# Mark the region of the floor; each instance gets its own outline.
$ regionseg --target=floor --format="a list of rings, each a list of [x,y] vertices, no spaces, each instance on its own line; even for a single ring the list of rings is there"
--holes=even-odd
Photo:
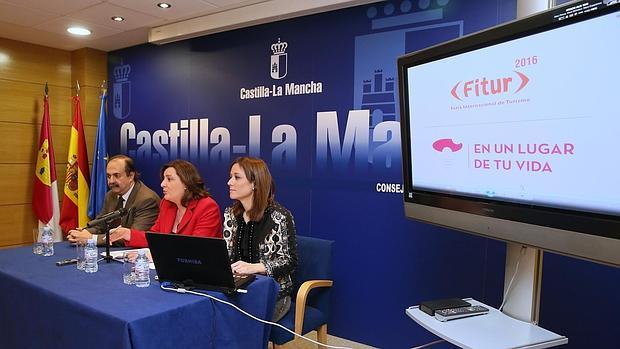
[[[358,349],[374,349],[374,347],[333,336],[328,335],[328,345],[336,346],[345,348]],[[319,347],[317,345],[311,342],[305,340],[301,338],[296,338],[295,340],[288,343],[284,345],[278,347],[278,349],[316,349]],[[316,332],[314,331],[307,334],[307,337],[316,340]]]

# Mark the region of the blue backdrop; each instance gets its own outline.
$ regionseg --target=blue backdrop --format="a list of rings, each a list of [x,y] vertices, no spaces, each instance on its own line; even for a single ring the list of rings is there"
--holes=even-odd
[[[222,209],[230,204],[227,185],[230,160],[241,155],[261,156],[270,165],[277,185],[276,198],[293,212],[299,234],[336,240],[335,270],[329,333],[384,348],[417,346],[435,338],[405,316],[404,309],[423,300],[446,297],[473,297],[498,307],[502,300],[505,244],[404,219],[403,213],[399,113],[396,75],[397,56],[501,23],[515,18],[515,0],[452,1],[448,0],[406,0],[367,5],[212,35],[162,46],[144,45],[113,52],[108,56],[112,93],[109,100],[109,153],[125,153],[135,158],[145,182],[159,193],[159,169],[164,162],[181,157],[196,164]]]

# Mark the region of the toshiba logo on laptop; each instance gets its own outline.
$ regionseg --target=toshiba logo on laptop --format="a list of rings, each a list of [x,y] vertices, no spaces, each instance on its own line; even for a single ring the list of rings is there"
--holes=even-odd
[[[181,258],[177,257],[176,259],[178,263],[186,264],[190,264],[199,265],[203,264],[201,260],[195,259],[185,258]]]

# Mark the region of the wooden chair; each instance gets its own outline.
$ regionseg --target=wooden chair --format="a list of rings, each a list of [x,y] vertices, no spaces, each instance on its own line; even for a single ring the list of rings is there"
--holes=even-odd
[[[333,241],[301,236],[297,236],[298,265],[294,275],[295,286],[292,297],[291,309],[278,323],[292,330],[298,334],[304,335],[316,329],[318,341],[327,345],[327,322],[329,315],[330,291],[333,284],[332,277],[332,259]],[[270,341],[274,344],[274,349],[281,345],[294,339],[294,335],[276,326],[271,327]]]

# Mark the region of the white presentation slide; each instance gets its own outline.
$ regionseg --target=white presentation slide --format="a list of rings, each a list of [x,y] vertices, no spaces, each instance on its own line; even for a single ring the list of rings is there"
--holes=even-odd
[[[408,77],[412,165],[414,188],[546,206],[616,215],[620,215],[620,68],[620,44],[620,15],[611,14],[561,28],[408,68]]]

